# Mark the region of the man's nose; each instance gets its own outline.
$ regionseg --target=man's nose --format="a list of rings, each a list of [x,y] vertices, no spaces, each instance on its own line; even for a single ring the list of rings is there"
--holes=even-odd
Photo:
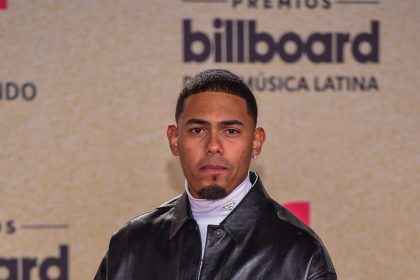
[[[223,146],[219,135],[217,133],[213,132],[210,132],[208,136],[206,148],[206,154],[209,155],[223,154],[224,150],[223,151]]]

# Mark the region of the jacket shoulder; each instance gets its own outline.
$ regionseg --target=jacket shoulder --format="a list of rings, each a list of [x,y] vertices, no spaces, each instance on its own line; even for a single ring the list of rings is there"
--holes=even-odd
[[[277,217],[285,222],[286,222],[306,232],[313,237],[319,239],[319,238],[314,231],[305,224],[291,212],[287,209],[275,201],[271,198],[270,199],[272,204],[275,210]]]
[[[336,279],[335,270],[330,256],[327,250],[320,237],[309,227],[305,224],[292,213],[287,209],[272,199],[270,198],[272,204],[276,212],[277,217],[293,227],[297,228],[298,232],[302,232],[307,239],[312,240],[315,246],[311,261],[311,268],[308,272],[308,279],[317,279],[319,277],[329,277],[327,278],[320,278],[318,279]]]
[[[177,196],[154,209],[150,211],[140,215],[133,218],[117,231],[112,235],[111,241],[115,241],[121,238],[128,237],[126,236],[134,232],[138,233],[142,232],[146,232],[150,231],[154,227],[164,224],[169,226],[173,217],[173,210],[178,201],[181,196]]]
[[[153,210],[144,214],[138,216],[132,219],[121,228],[113,234],[109,244],[108,252],[103,259],[99,268],[95,276],[95,280],[116,279],[127,279],[123,276],[126,272],[123,263],[127,262],[127,259],[132,251],[141,246],[153,246],[150,242],[150,236],[154,235],[158,232],[168,232],[173,218],[173,210],[180,197],[176,197]]]

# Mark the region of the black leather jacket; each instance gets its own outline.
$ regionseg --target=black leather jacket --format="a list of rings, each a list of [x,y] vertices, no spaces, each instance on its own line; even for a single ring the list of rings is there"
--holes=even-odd
[[[272,200],[265,191],[261,181],[251,171],[250,176],[251,182],[256,181],[253,187],[240,203],[219,226],[209,226],[204,257],[201,263],[201,244],[198,226],[191,214],[188,197],[185,192],[180,196],[150,212],[132,220],[112,237],[108,251],[97,272],[95,280],[174,279],[186,280],[201,279],[224,279],[228,280],[261,279],[295,280],[306,279],[337,279],[332,262],[325,247],[315,233],[301,222],[287,210]]]

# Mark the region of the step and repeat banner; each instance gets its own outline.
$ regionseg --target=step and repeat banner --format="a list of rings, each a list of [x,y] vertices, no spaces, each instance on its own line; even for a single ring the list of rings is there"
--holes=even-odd
[[[252,169],[258,171],[272,197],[292,209],[321,236],[330,252],[340,279],[417,279],[419,271],[420,154],[419,41],[419,1],[367,0],[103,0],[99,1],[71,0],[0,0],[0,279],[92,279],[107,248],[110,236],[131,218],[152,209],[182,192],[184,179],[177,159],[171,155],[166,138],[166,126],[173,122],[176,98],[184,84],[195,74],[207,68],[224,68],[240,75],[256,95],[261,114],[259,125],[265,128],[268,137],[260,157],[252,162]]]

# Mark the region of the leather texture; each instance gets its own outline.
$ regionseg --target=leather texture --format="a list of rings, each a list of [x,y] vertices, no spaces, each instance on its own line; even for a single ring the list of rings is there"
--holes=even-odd
[[[102,261],[94,279],[98,280],[177,279],[211,279],[242,280],[246,279],[311,280],[335,280],[337,277],[330,257],[322,242],[316,234],[287,210],[271,199],[266,192],[261,181],[255,173],[250,172],[251,183],[256,181],[253,187],[241,202],[226,218],[219,226],[208,226],[207,241],[203,259],[201,263],[201,244],[198,226],[191,214],[188,197],[185,193],[152,211],[134,219],[113,235],[106,255]]]

